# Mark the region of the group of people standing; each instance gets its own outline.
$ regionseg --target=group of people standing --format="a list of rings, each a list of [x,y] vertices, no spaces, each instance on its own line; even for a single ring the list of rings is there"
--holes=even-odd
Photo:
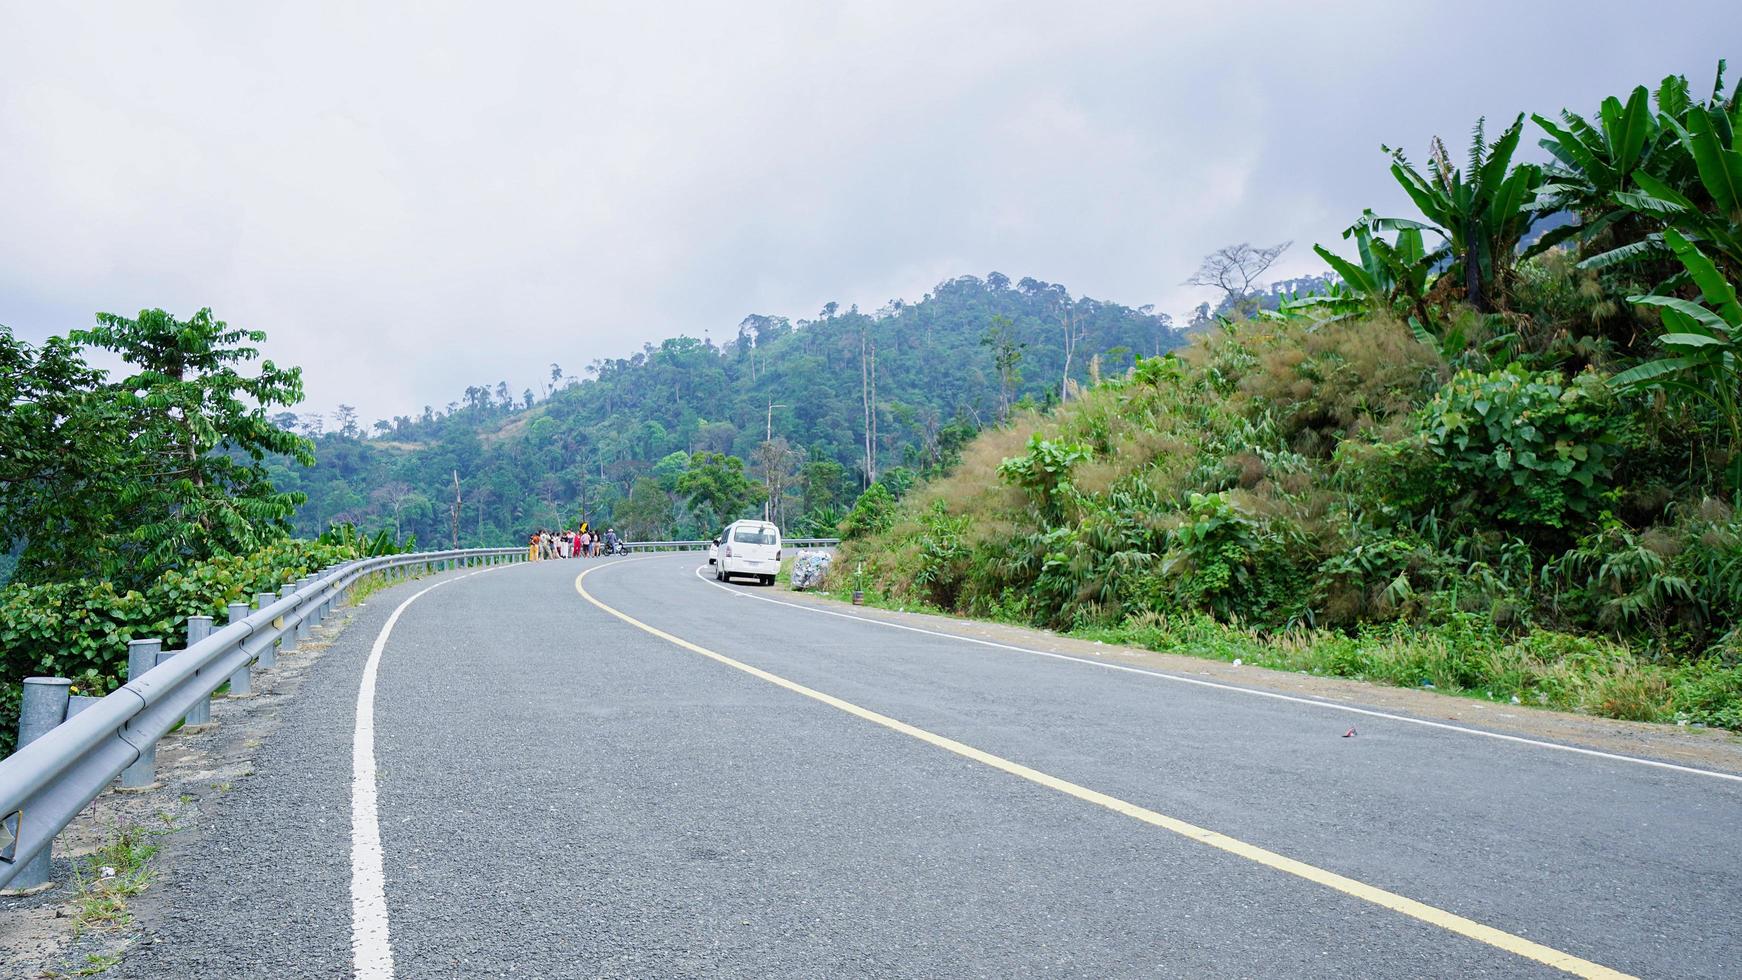
[[[529,559],[534,561],[550,559],[564,559],[574,557],[593,557],[617,552],[622,543],[612,528],[600,534],[591,529],[584,521],[578,529],[559,531],[540,530],[532,535],[529,542]]]

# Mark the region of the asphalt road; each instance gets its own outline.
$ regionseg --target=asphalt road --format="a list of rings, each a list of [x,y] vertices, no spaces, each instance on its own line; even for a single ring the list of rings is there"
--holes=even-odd
[[[405,608],[381,654],[374,718],[382,863],[395,976],[404,977],[1567,976],[1508,948],[1521,939],[1628,975],[1737,977],[1742,965],[1742,783],[1367,717],[1348,739],[1349,716],[1318,707],[1190,686],[760,601],[776,592],[697,577],[695,555],[516,565],[454,580]],[[159,888],[147,936],[116,973],[128,977],[336,977],[352,970],[351,791],[354,711],[364,659],[391,611],[428,581],[377,593],[305,682],[294,711]],[[1487,943],[1252,858],[1272,854],[1500,931]],[[1222,850],[1049,784],[1046,779],[1227,836],[1240,846]],[[584,600],[574,581],[586,569],[585,591],[621,614],[742,666],[673,643]],[[1009,767],[941,746],[957,742]]]

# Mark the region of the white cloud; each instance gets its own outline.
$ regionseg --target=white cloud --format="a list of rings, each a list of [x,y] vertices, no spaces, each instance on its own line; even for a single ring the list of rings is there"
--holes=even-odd
[[[675,13],[650,5],[16,4],[0,13],[8,54],[0,117],[0,319],[30,337],[87,324],[92,311],[213,306],[222,318],[270,332],[269,355],[305,367],[312,409],[357,403],[367,420],[453,400],[468,383],[535,385],[553,360],[572,370],[679,331],[725,337],[749,311],[811,316],[828,299],[874,308],[894,296],[915,299],[943,277],[991,271],[1048,278],[1097,297],[1182,311],[1200,297],[1179,285],[1205,251],[1231,241],[1298,241],[1279,272],[1313,271],[1310,241],[1328,241],[1365,206],[1399,207],[1376,146],[1382,140],[1419,147],[1436,131],[1459,139],[1476,116],[1584,104],[1673,70],[1704,78],[1742,16],[1702,9],[1709,31],[1649,37],[1613,29],[1623,3],[1515,9],[1496,0],[1448,12],[1390,4],[754,4]]]

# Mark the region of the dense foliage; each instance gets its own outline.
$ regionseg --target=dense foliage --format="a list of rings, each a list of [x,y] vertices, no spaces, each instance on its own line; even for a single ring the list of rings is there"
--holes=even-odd
[[[247,553],[285,535],[301,496],[274,488],[264,464],[269,453],[304,464],[312,462],[306,442],[269,422],[268,408],[293,403],[301,397],[300,372],[264,361],[253,374],[244,371],[257,359],[262,332],[231,328],[203,309],[184,322],[158,309],[129,318],[99,313],[97,326],[31,347],[0,327],[0,394],[7,408],[0,420],[0,548],[22,547],[15,575],[29,583],[97,576],[124,588],[149,582],[164,571],[216,555]],[[115,352],[136,372],[115,383],[85,362],[82,346]]]
[[[1742,106],[1722,85],[1722,68],[1710,99],[1697,102],[1679,77],[1600,107],[1601,127],[1564,112],[1565,129],[1536,116],[1555,164],[1513,164],[1523,117],[1490,145],[1478,125],[1464,169],[1435,140],[1425,174],[1394,150],[1391,171],[1422,212],[1415,218],[1365,216],[1349,229],[1355,259],[1322,248],[1340,282],[1198,335],[1184,353],[1149,359],[1049,414],[1032,410],[980,435],[953,471],[852,525],[843,570],[879,598],[1280,666],[1446,688],[1631,718],[1742,726],[1742,369],[1736,360],[1742,160],[1734,141]],[[1526,249],[1536,219],[1553,213],[1560,223]]]
[[[81,695],[105,695],[125,682],[127,643],[132,638],[162,638],[166,649],[178,649],[186,636],[186,620],[191,615],[209,615],[222,625],[230,602],[250,602],[257,593],[278,591],[283,585],[319,568],[361,556],[357,547],[329,542],[282,541],[248,554],[216,557],[166,572],[140,589],[121,588],[107,578],[60,580],[38,584],[12,584],[0,590],[0,756],[9,753],[16,735],[19,680],[31,676],[70,677]]]
[[[274,483],[309,496],[295,521],[300,533],[314,533],[336,519],[415,535],[427,542],[496,543],[544,527],[571,526],[583,517],[642,539],[700,536],[767,503],[784,526],[826,532],[867,483],[881,481],[894,492],[952,459],[974,430],[999,421],[1018,404],[1046,404],[1101,375],[1125,372],[1137,356],[1163,353],[1181,342],[1165,316],[1071,295],[1059,285],[995,274],[944,281],[918,304],[893,303],[873,315],[828,305],[814,321],[751,315],[725,344],[682,337],[647,346],[633,357],[592,361],[582,382],[553,367],[548,392],[513,394],[506,384],[472,386],[461,403],[376,423],[370,438],[346,409],[335,432],[314,416],[280,418],[317,439],[319,462],[310,470],[288,464],[274,469]],[[741,473],[724,472],[735,456]]]

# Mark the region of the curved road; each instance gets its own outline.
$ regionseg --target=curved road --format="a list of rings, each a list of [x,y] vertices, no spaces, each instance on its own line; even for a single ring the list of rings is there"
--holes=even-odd
[[[1175,683],[774,602],[775,591],[699,578],[695,555],[522,565],[457,576],[403,609],[380,652],[372,725],[387,941],[394,976],[1128,977],[1735,976],[1742,951],[1742,783],[1369,717],[1345,740],[1349,716],[1311,705]],[[315,668],[291,714],[157,891],[148,940],[129,952],[122,976],[334,977],[353,972],[352,781],[357,694],[370,649],[393,610],[431,582],[378,592]]]

